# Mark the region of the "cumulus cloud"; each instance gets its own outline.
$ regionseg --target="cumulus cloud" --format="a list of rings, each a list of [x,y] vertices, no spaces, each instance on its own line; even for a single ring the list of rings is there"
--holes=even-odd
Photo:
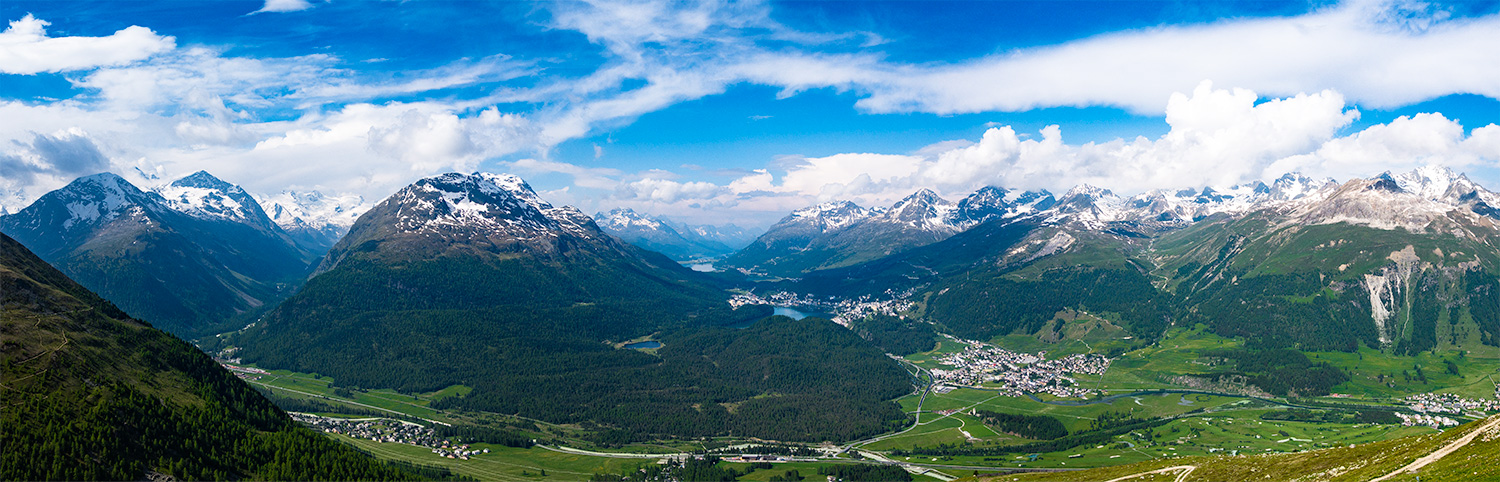
[[[104,37],[47,37],[46,28],[50,23],[29,14],[19,20],[9,22],[9,27],[0,34],[0,74],[25,74],[50,73],[91,69],[97,67],[129,64],[175,48],[175,38],[159,35],[145,27],[131,26]]]
[[[1468,136],[1460,124],[1438,113],[1424,113],[1409,117],[1400,117],[1389,123],[1372,126],[1352,135],[1331,140],[1312,152],[1287,157],[1270,166],[1267,171],[1299,171],[1320,176],[1371,175],[1385,170],[1400,171],[1421,165],[1441,165],[1461,171],[1469,168],[1500,167],[1500,126],[1492,125],[1474,129]]]

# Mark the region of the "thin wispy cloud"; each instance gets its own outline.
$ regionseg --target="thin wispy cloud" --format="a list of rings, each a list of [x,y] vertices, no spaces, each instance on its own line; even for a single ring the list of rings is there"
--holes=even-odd
[[[266,0],[263,7],[250,14],[269,13],[280,13],[301,11],[310,9],[315,6],[307,0]]]

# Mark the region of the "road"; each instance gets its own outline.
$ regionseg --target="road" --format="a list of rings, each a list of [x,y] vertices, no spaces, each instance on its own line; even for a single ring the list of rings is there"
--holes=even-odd
[[[644,459],[684,458],[692,455],[687,453],[665,454],[644,454],[622,453],[612,453],[591,451],[562,446],[555,447],[538,444],[536,447],[555,452],[577,455],[584,455],[600,457],[615,458]]]
[[[320,399],[333,400],[340,402],[404,416],[412,416],[408,414],[375,406],[344,399],[336,399],[328,397],[324,395],[296,390],[271,385],[252,380],[241,379],[248,382],[275,390],[280,390],[309,396]],[[447,423],[434,420],[416,417],[427,422],[448,426],[452,426]]]

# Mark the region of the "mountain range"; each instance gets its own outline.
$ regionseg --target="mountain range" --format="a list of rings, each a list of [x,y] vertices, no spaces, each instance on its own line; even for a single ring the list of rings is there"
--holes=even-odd
[[[1496,194],[1445,168],[1426,168],[1339,183],[1288,174],[1270,185],[1254,184],[1218,191],[1153,192],[1127,198],[1086,186],[1068,191],[1051,207],[1030,214],[981,224],[946,239],[864,263],[801,273],[801,279],[780,282],[779,288],[801,293],[837,296],[902,296],[921,301],[922,314],[954,335],[981,339],[1010,334],[1038,335],[1069,309],[1089,309],[1147,340],[1157,338],[1167,326],[1205,324],[1222,336],[1247,340],[1252,347],[1352,351],[1363,346],[1406,354],[1478,344],[1500,345],[1500,252],[1493,244],[1498,232],[1492,203]]]
[[[274,304],[298,287],[318,254],[302,246],[266,216],[259,203],[240,188],[201,171],[149,191],[140,189],[112,173],[82,177],[62,188],[47,194],[17,213],[0,217],[0,228],[72,278],[131,313],[179,336],[190,337],[219,332]]]
[[[828,202],[795,211],[777,223],[748,246],[725,260],[727,266],[774,277],[795,277],[808,272],[857,264],[936,242],[990,220],[1032,216],[1051,208],[1058,202],[1046,191],[1020,191],[986,186],[954,204],[928,189],[922,189],[889,207],[868,209],[847,201]]]
[[[255,197],[269,218],[286,232],[300,247],[319,254],[326,253],[349,229],[358,217],[371,207],[363,198],[357,195],[328,196],[316,191],[299,192],[295,191],[282,191],[276,195]]]
[[[1445,168],[1427,168],[1341,182],[1295,175],[1221,189],[1157,190],[1128,197],[1083,185],[1061,194],[985,187],[954,203],[925,188],[888,207],[869,209],[847,202],[824,203],[793,212],[723,264],[770,279],[756,284],[692,271],[646,246],[711,248],[703,234],[623,209],[590,217],[573,207],[551,205],[515,175],[453,173],[421,179],[364,212],[360,200],[283,194],[270,215],[245,191],[201,172],[145,192],[110,174],[82,178],[0,221],[0,228],[126,310],[187,337],[255,323],[224,339],[252,363],[331,375],[343,386],[424,392],[462,384],[475,390],[438,406],[522,414],[558,423],[607,422],[599,437],[620,429],[629,439],[753,432],[789,440],[838,439],[877,432],[904,417],[885,401],[906,390],[905,375],[873,346],[825,320],[768,319],[768,307],[729,307],[729,288],[788,291],[816,296],[898,298],[915,302],[912,312],[944,333],[978,340],[1014,334],[1054,339],[1067,313],[1092,312],[1147,345],[1171,326],[1203,324],[1222,336],[1243,339],[1251,349],[1357,350],[1362,346],[1403,354],[1500,342],[1500,250],[1495,249],[1498,195]],[[883,319],[856,323],[860,335],[879,336],[890,350],[923,350],[933,338],[928,324]],[[352,218],[348,231],[321,256],[283,227],[321,224],[330,234]],[[834,406],[863,408],[820,415],[792,430],[765,422],[770,413]],[[852,381],[862,387],[812,393],[775,381],[786,377]],[[644,338],[666,345],[652,354],[619,347]],[[837,364],[763,363],[772,352],[788,360],[838,360]],[[735,408],[733,413],[702,409],[705,398]],[[1327,386],[1278,387],[1313,394]],[[580,383],[592,387],[586,396],[570,395]],[[791,334],[817,335],[812,346]],[[679,261],[700,255],[677,250]]]

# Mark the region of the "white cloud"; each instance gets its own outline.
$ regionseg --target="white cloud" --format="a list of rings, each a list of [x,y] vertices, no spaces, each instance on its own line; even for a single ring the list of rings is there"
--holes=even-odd
[[[785,166],[781,177],[766,168],[731,181],[725,188],[737,197],[720,197],[724,206],[740,209],[758,205],[804,205],[828,199],[847,199],[866,205],[886,205],[922,187],[933,188],[953,198],[987,185],[1061,191],[1086,182],[1128,194],[1156,188],[1221,187],[1258,180],[1267,181],[1291,171],[1343,179],[1371,176],[1385,170],[1402,171],[1427,164],[1463,168],[1500,168],[1500,126],[1492,125],[1475,129],[1466,137],[1463,127],[1439,114],[1422,114],[1372,126],[1348,136],[1337,135],[1359,116],[1337,92],[1328,91],[1260,102],[1256,93],[1242,89],[1216,90],[1204,82],[1189,95],[1175,93],[1167,104],[1166,117],[1171,129],[1159,138],[1118,139],[1102,143],[1066,144],[1059,126],[1044,127],[1039,138],[1025,138],[1008,126],[990,128],[977,143],[963,140],[938,143],[909,155],[853,153],[806,159]]]
[[[511,162],[504,163],[508,168],[517,170],[522,173],[534,173],[538,174],[557,173],[569,175],[573,180],[573,185],[586,188],[605,190],[612,190],[620,185],[623,172],[617,169],[609,168],[590,168],[562,162],[526,158]]]
[[[1403,105],[1449,94],[1470,93],[1500,98],[1500,41],[1500,13],[1473,19],[1450,19],[1438,12],[1412,12],[1401,3],[1350,2],[1299,16],[1230,20],[1198,25],[1168,26],[1105,34],[1055,45],[1029,48],[946,64],[922,65],[891,63],[876,55],[787,53],[766,51],[732,67],[736,73],[752,81],[785,87],[791,92],[824,86],[857,91],[866,96],[856,104],[869,112],[926,112],[943,114],[994,111],[1020,111],[1053,106],[1119,106],[1144,115],[1159,112],[1162,100],[1205,79],[1279,96],[1326,89],[1338,90],[1359,104],[1381,108]]]
[[[627,199],[644,200],[663,203],[673,203],[683,200],[695,200],[710,199],[724,192],[724,188],[708,182],[681,182],[663,179],[648,178],[622,184],[617,191],[617,197]]]
[[[1297,170],[1316,176],[1368,176],[1384,171],[1403,171],[1421,165],[1441,165],[1460,171],[1477,167],[1500,167],[1500,126],[1492,125],[1475,129],[1467,137],[1462,126],[1438,113],[1426,113],[1408,117],[1400,117],[1387,124],[1375,125],[1353,135],[1332,140],[1309,153],[1286,157],[1267,168],[1268,172]]]
[[[266,0],[262,8],[251,13],[251,14],[264,13],[279,13],[299,11],[305,10],[313,8],[312,4],[306,0]]]
[[[107,37],[48,37],[45,22],[27,15],[0,35],[0,70],[9,74],[93,70],[68,77],[85,94],[53,103],[0,102],[0,141],[31,143],[34,133],[81,128],[107,157],[172,174],[204,168],[259,191],[312,183],[377,199],[420,176],[444,170],[472,170],[501,156],[536,155],[500,165],[527,173],[562,174],[574,181],[569,196],[715,213],[750,212],[765,215],[823,199],[846,198],[883,204],[920,186],[955,195],[985,184],[1062,189],[1084,181],[1125,191],[1235,182],[1272,176],[1287,167],[1335,175],[1369,175],[1369,167],[1421,161],[1460,166],[1492,166],[1500,143],[1500,128],[1484,127],[1465,137],[1456,123],[1436,115],[1402,119],[1347,137],[1337,137],[1358,115],[1351,105],[1386,108],[1458,92],[1500,97],[1500,14],[1458,20],[1412,3],[1354,1],[1299,15],[1134,30],[944,63],[905,63],[891,60],[877,49],[886,40],[864,32],[800,32],[775,22],[769,2],[596,1],[547,4],[546,28],[580,32],[598,47],[599,65],[581,76],[553,75],[539,67],[552,59],[519,59],[499,54],[418,71],[373,73],[329,53],[270,59],[230,56],[230,47],[175,48],[175,40],[136,26]],[[822,87],[851,93],[863,111],[953,113],[1027,110],[1047,106],[1120,106],[1149,116],[1165,112],[1171,129],[1165,136],[1068,145],[1060,128],[1049,127],[1032,138],[1000,125],[976,140],[945,141],[911,153],[849,153],[777,163],[747,175],[676,179],[666,172],[627,172],[547,160],[552,148],[685,101],[715,95],[740,82],[780,88],[783,97]],[[309,2],[270,0],[260,11],[289,11],[311,7]],[[443,97],[417,103],[389,99],[442,90]],[[1213,90],[1203,79],[1242,89]],[[1283,98],[1257,104],[1257,95]]]
[[[60,72],[93,69],[97,67],[129,64],[175,48],[175,38],[160,36],[148,28],[131,26],[104,37],[47,37],[46,28],[50,23],[28,14],[20,20],[12,21],[4,32],[0,32],[0,74],[35,74],[45,72]]]

